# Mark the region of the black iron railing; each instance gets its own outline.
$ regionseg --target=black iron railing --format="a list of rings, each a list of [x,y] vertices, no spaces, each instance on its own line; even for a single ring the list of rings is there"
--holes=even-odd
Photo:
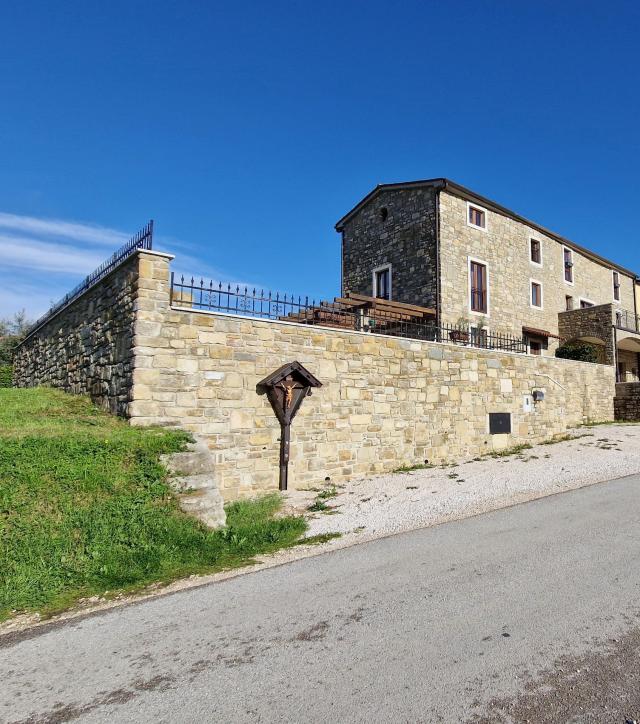
[[[42,316],[36,321],[27,334],[29,334],[39,327],[55,314],[65,307],[100,280],[106,276],[125,259],[139,249],[151,250],[153,241],[153,219],[147,225],[92,272],[79,284],[54,305]]]
[[[638,332],[640,331],[640,318],[635,313],[625,310],[616,310],[615,315],[616,327],[623,330]]]
[[[295,295],[275,293],[245,286],[208,282],[202,279],[179,277],[172,274],[171,283],[171,302],[174,306],[197,310],[292,322],[307,325],[315,325],[346,330],[366,332],[419,340],[452,343],[472,347],[526,353],[527,343],[521,338],[506,334],[493,333],[467,325],[437,325],[434,316],[426,316],[410,309],[391,310],[387,307],[377,308],[375,304],[357,303],[347,300],[328,302]]]

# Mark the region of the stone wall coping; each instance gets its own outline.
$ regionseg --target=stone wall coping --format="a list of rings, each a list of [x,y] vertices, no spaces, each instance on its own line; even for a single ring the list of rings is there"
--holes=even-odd
[[[210,310],[202,310],[172,305],[171,310],[180,312],[198,314],[226,319],[236,319],[267,324],[290,326],[302,329],[323,331],[339,335],[353,335],[386,340],[399,340],[426,345],[432,345],[460,350],[463,346],[447,342],[426,341],[418,339],[394,337],[378,333],[353,330],[337,330],[336,328],[319,325],[305,325],[284,320],[263,319],[246,315],[227,313]],[[508,357],[533,359],[534,356],[502,350],[490,350],[472,347],[466,348],[479,354],[490,355],[499,355]],[[586,364],[596,367],[601,367],[609,369],[612,365],[586,362],[555,357],[541,357],[542,360],[551,360],[565,364],[574,365],[581,365]]]
[[[175,255],[167,252],[162,252],[154,250],[138,249],[135,253],[139,254],[143,254],[168,259],[170,262],[176,258]],[[129,259],[135,254],[133,254],[126,258]]]
[[[18,345],[18,349],[37,332],[54,320],[61,313],[67,310],[73,305],[84,297],[88,292],[92,290],[98,285],[110,277],[125,264],[130,262],[134,258],[142,254],[168,259],[170,261],[175,259],[175,255],[163,252],[154,251],[154,250],[137,249],[122,260],[112,269],[105,276],[101,277],[75,297],[40,324],[32,329]]]
[[[603,309],[609,307],[613,308],[614,304],[612,302],[608,302],[598,305],[594,305],[590,307],[578,308],[569,310],[565,310],[558,313],[560,315],[568,315],[578,313],[583,313],[595,310]]]

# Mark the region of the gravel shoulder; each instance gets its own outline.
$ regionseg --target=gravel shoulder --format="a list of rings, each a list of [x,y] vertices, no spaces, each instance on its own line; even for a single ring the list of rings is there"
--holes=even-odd
[[[331,496],[320,499],[327,509],[311,514],[309,536],[333,532],[342,533],[341,544],[380,537],[463,518],[520,503],[633,474],[640,473],[640,423],[579,428],[568,432],[570,439],[529,447],[505,454],[474,459],[458,464],[357,479],[333,488],[329,484],[324,495]],[[318,492],[296,492],[289,493],[289,501],[293,508],[300,510],[312,505]]]

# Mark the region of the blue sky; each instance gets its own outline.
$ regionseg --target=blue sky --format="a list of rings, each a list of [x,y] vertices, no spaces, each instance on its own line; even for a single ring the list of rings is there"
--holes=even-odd
[[[640,5],[636,2],[519,1],[397,2],[358,1],[288,2],[33,2],[0,5],[0,317],[24,307],[33,316],[41,313],[151,217],[155,219],[158,247],[177,253],[176,269],[221,279],[254,283],[282,291],[329,297],[339,292],[340,246],[333,224],[377,183],[447,176],[640,273],[639,231]]]

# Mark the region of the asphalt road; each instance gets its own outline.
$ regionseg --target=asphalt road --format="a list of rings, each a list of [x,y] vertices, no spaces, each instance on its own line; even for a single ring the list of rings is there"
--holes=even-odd
[[[4,722],[392,722],[617,722],[640,717],[639,614],[640,476],[634,476],[457,522],[384,539],[118,609],[39,631],[0,639],[0,720]]]

